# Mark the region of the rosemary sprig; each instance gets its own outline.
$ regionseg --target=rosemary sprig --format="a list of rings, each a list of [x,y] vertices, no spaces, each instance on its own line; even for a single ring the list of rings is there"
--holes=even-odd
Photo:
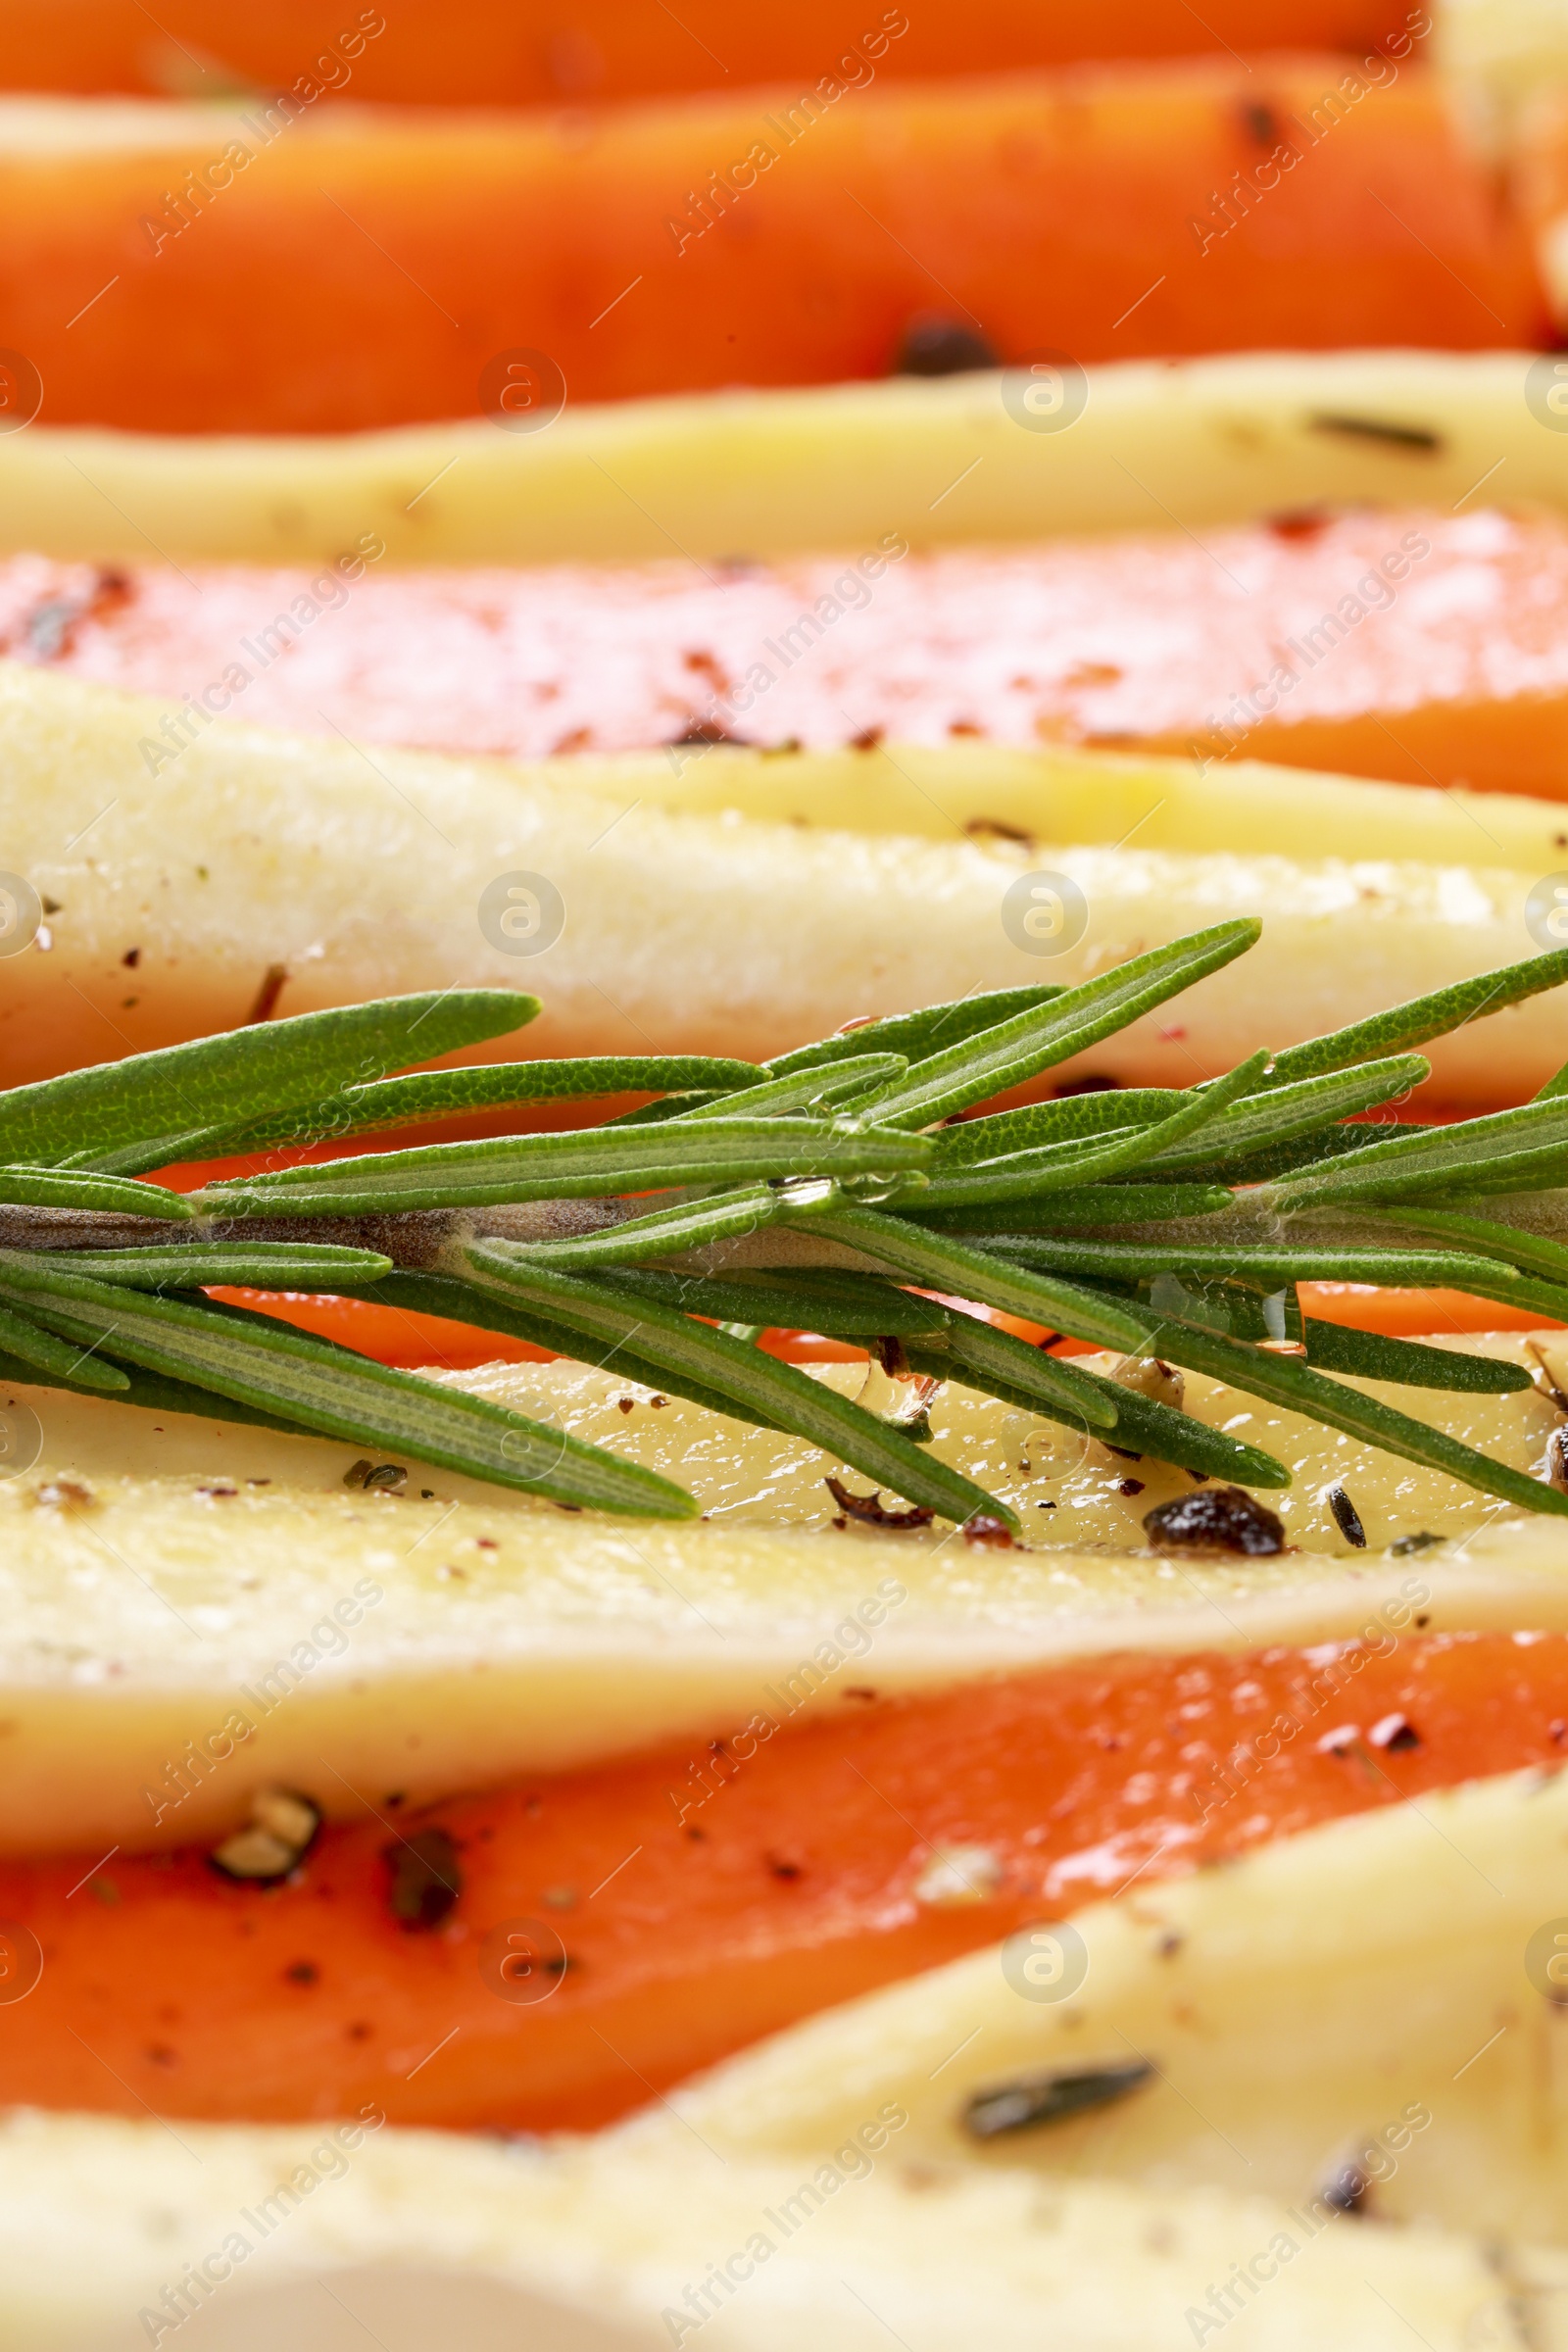
[[[1016,1525],[1006,1508],[901,1427],[750,1343],[769,1327],[852,1337],[921,1377],[956,1379],[1122,1448],[1262,1489],[1290,1484],[1278,1458],[941,1299],[1021,1317],[1095,1346],[1172,1361],[1434,1468],[1521,1508],[1563,1513],[1568,1496],[1413,1420],[1354,1382],[1499,1396],[1530,1384],[1518,1366],[1303,1319],[1295,1285],[1312,1279],[1455,1288],[1568,1322],[1568,1088],[1553,1080],[1531,1105],[1447,1126],[1366,1126],[1359,1117],[1423,1081],[1422,1044],[1568,978],[1568,949],[1466,982],[1186,1089],[1111,1089],[987,1114],[983,1105],[1116,1033],[1248,949],[1259,926],[1230,921],[1136,957],[1076,987],[1008,990],[876,1020],[758,1065],[697,1054],[416,1068],[519,1028],[539,1009],[531,997],[457,990],[272,1023],[0,1094],[0,1373],[147,1408],[214,1412],[396,1451],[572,1505],[677,1516],[696,1508],[680,1488],[599,1446],[203,1295],[220,1286],[346,1293],[513,1335],[810,1444],[935,1516]],[[284,1163],[184,1196],[139,1179],[174,1162],[330,1143],[409,1125],[632,1093],[655,1099],[598,1125]]]

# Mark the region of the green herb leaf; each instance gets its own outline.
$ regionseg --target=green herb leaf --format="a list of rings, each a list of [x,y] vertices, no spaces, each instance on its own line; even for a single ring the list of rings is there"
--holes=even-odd
[[[1249,949],[1261,933],[1259,922],[1243,920],[1219,924],[1134,958],[1046,1004],[913,1065],[905,1079],[869,1109],[881,1124],[920,1128],[1020,1084],[1114,1033]]]
[[[108,1152],[151,1138],[176,1136],[322,1100],[350,1084],[515,1030],[536,1016],[539,1001],[508,990],[450,990],[271,1021],[64,1075],[0,1094],[0,1160],[44,1161]]]
[[[950,1316],[945,1348],[924,1350],[932,1362],[942,1361],[946,1377],[962,1379],[969,1385],[984,1388],[986,1376],[1004,1380],[1019,1399],[1072,1425],[1102,1435],[1117,1428],[1116,1402],[1073,1364],[1059,1359],[976,1316],[960,1313]]]
[[[302,1132],[337,1137],[396,1129],[435,1120],[637,1092],[662,1095],[700,1088],[722,1096],[760,1086],[766,1073],[741,1060],[693,1055],[603,1056],[489,1064],[416,1073],[345,1089],[332,1100],[246,1125],[225,1124],[191,1139],[191,1157],[214,1158],[257,1152],[297,1140]]]
[[[903,1497],[961,1523],[979,1512],[1017,1525],[1011,1513],[992,1496],[861,1408],[798,1369],[646,1298],[629,1299],[608,1286],[534,1268],[514,1245],[480,1241],[452,1253],[466,1280],[533,1301],[549,1313],[610,1346],[623,1337],[647,1359],[703,1382],[820,1446]]]
[[[1430,1073],[1429,1061],[1410,1054],[1275,1089],[1229,1108],[1207,1134],[1163,1148],[1151,1157],[1151,1167],[1182,1169],[1192,1166],[1217,1167],[1328,1127],[1332,1123],[1386,1102],[1423,1081]]]
[[[1184,1176],[1192,1180],[1211,1181],[1229,1186],[1264,1185],[1299,1169],[1374,1149],[1391,1132],[1386,1124],[1360,1123],[1320,1128],[1293,1140],[1248,1153],[1237,1153],[1219,1161],[1203,1161],[1183,1169]],[[1401,1123],[1401,1133],[1424,1132],[1412,1123]]]
[[[961,1203],[948,1206],[947,1180],[939,1178],[904,1212],[922,1223],[979,1234],[1111,1227],[1209,1217],[1235,1208],[1232,1192],[1222,1187],[1172,1182],[1164,1185],[1117,1182],[1053,1192],[1038,1200],[1004,1197],[990,1205],[967,1194]]]
[[[1568,980],[1568,948],[1546,953],[1447,987],[1277,1054],[1269,1084],[1278,1086],[1409,1051]]]
[[[41,1374],[51,1374],[86,1392],[114,1393],[125,1390],[130,1383],[117,1365],[100,1360],[93,1352],[90,1335],[87,1344],[66,1343],[13,1306],[0,1306],[0,1348],[34,1369],[26,1376],[35,1379]]]
[[[1440,1391],[1474,1394],[1506,1394],[1534,1387],[1531,1375],[1520,1366],[1502,1359],[1437,1348],[1309,1318],[1303,1326],[1309,1364],[1327,1372]]]
[[[1478,1191],[1498,1194],[1530,1188],[1568,1172],[1568,1098],[1556,1098],[1454,1124],[1396,1132],[1362,1152],[1306,1166],[1271,1187],[1259,1203],[1281,1211],[1328,1200],[1387,1200]]]
[[[737,1094],[733,1091],[685,1090],[667,1095],[642,1104],[603,1122],[604,1127],[623,1127],[668,1122],[706,1103],[721,1100],[726,1102],[731,1111],[737,1109]]]
[[[820,1115],[831,1107],[853,1107],[858,1098],[872,1098],[903,1075],[908,1064],[905,1056],[891,1054],[864,1054],[783,1076],[747,1090],[743,1102],[733,1095],[716,1098],[677,1114],[683,1124],[739,1114],[753,1119],[797,1110]]]
[[[619,1268],[610,1280],[610,1287],[633,1298],[644,1297],[686,1313],[759,1329],[802,1330],[848,1338],[942,1336],[950,1315],[942,1305],[881,1280],[824,1268],[803,1268],[780,1272],[760,1271],[720,1276],[686,1274],[666,1270]]]
[[[1501,1220],[1400,1203],[1397,1208],[1383,1212],[1382,1220],[1392,1228],[1434,1234],[1455,1245],[1470,1245],[1473,1251],[1542,1275],[1568,1286],[1568,1246]]]
[[[1489,1284],[1513,1279],[1511,1267],[1468,1254],[1377,1248],[1322,1248],[1305,1241],[1249,1246],[1083,1240],[1043,1235],[992,1238],[989,1247],[1029,1265],[1071,1274],[1110,1276],[1134,1283],[1163,1272],[1204,1280],[1241,1280],[1267,1291],[1292,1282],[1309,1280],[1345,1281],[1407,1288],[1446,1287],[1490,1297]]]
[[[841,1208],[789,1219],[821,1238],[861,1251],[889,1271],[944,1293],[1010,1312],[1095,1344],[1126,1349],[1141,1348],[1142,1325],[1117,1302],[1076,1284],[1031,1272],[947,1235],[916,1228],[906,1220],[868,1209]]]
[[[365,1293],[348,1292],[344,1295],[368,1297],[376,1303],[453,1320],[457,1324],[498,1332],[622,1380],[682,1396],[710,1410],[770,1429],[779,1425],[706,1385],[671,1374],[625,1344],[597,1348],[578,1327],[549,1316],[520,1298],[509,1298],[451,1276],[396,1272]]]
[[[778,1078],[867,1053],[891,1052],[910,1060],[931,1055],[1063,995],[1060,985],[1036,985],[986,993],[855,1025],[828,1039],[818,1041],[774,1057],[767,1067]]]
[[[110,1400],[116,1405],[131,1406],[161,1414],[179,1413],[214,1422],[261,1426],[302,1440],[313,1434],[298,1422],[136,1367],[128,1367],[122,1374],[125,1387],[115,1386]],[[76,1377],[39,1368],[0,1348],[0,1381],[45,1388],[74,1396],[103,1396],[105,1392]],[[85,1369],[122,1370],[120,1366],[99,1366],[97,1357],[88,1357]]]
[[[1161,1152],[1215,1124],[1233,1102],[1250,1091],[1268,1060],[1267,1052],[1259,1052],[1201,1096],[1180,1098],[1180,1105],[1167,1119],[1122,1132],[1106,1142],[1020,1153],[1011,1159],[986,1161],[954,1175],[935,1177],[924,1189],[920,1208],[956,1209],[970,1201],[983,1205],[1023,1198],[1049,1217],[1052,1192],[1108,1179],[1157,1159]]]
[[[1024,1151],[1044,1151],[1131,1127],[1154,1125],[1198,1098],[1194,1092],[1159,1089],[1113,1089],[1028,1104],[1014,1110],[966,1118],[933,1133],[936,1155],[932,1173],[945,1176],[971,1165],[1015,1155]]]
[[[195,1215],[186,1199],[162,1187],[131,1183],[115,1176],[18,1165],[0,1167],[0,1202],[158,1218],[172,1222],[189,1221]]]
[[[597,1232],[550,1241],[523,1243],[530,1264],[568,1271],[636,1263],[749,1235],[771,1225],[778,1213],[781,1195],[764,1183],[679,1200]]]
[[[348,1286],[369,1285],[391,1270],[393,1260],[374,1251],[337,1246],[246,1244],[238,1246],[191,1244],[164,1248],[153,1245],[94,1250],[53,1250],[35,1255],[0,1250],[0,1274],[21,1284],[40,1261],[45,1274],[76,1273],[98,1282],[147,1291],[188,1291],[226,1285],[333,1295]]]
[[[694,1517],[697,1506],[682,1490],[653,1473],[464,1391],[436,1386],[267,1317],[212,1301],[175,1300],[63,1274],[46,1281],[29,1270],[24,1304],[54,1331],[134,1364],[296,1420],[315,1433],[403,1453],[502,1486],[567,1502],[641,1515]],[[0,1290],[12,1290],[12,1267],[0,1267]],[[24,1352],[6,1332],[0,1342]]]
[[[453,1207],[650,1191],[658,1187],[762,1178],[919,1169],[930,1154],[927,1140],[841,1122],[737,1118],[628,1129],[617,1126],[428,1146],[279,1170],[212,1187],[192,1200],[209,1216],[273,1216]]]

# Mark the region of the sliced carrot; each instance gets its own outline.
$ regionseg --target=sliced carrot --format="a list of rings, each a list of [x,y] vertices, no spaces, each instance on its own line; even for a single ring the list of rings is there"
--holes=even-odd
[[[858,83],[825,70],[813,86],[586,113],[461,117],[258,104],[230,122],[193,109],[149,152],[145,130],[94,116],[0,149],[0,337],[42,377],[45,419],[172,431],[329,431],[477,414],[544,420],[563,390],[575,402],[743,384],[801,384],[886,374],[913,322],[936,313],[1014,365],[1048,348],[1079,362],[1250,348],[1401,343],[1458,349],[1540,341],[1546,322],[1529,246],[1462,141],[1445,92],[1421,68],[1380,57],[1375,79],[1339,57],[1099,69],[938,83]]]
[[[407,1368],[430,1366],[456,1371],[497,1361],[514,1362],[555,1360],[551,1351],[509,1337],[440,1317],[367,1300],[322,1295],[268,1292],[225,1286],[210,1292],[216,1298],[270,1314],[300,1329],[324,1337],[391,1365]],[[766,1351],[797,1361],[863,1361],[865,1351],[817,1335],[791,1331],[769,1331],[761,1343]]]
[[[871,0],[857,15],[822,0],[756,0],[740,11],[727,0],[687,0],[677,15],[637,0],[576,0],[568,15],[533,22],[504,0],[405,0],[388,15],[327,0],[272,0],[265,11],[238,13],[228,0],[164,0],[155,23],[133,0],[2,0],[0,50],[11,89],[222,98],[235,87],[287,88],[312,66],[355,98],[422,105],[545,103],[625,97],[801,76],[807,84],[898,14]],[[944,74],[1064,63],[1080,57],[1163,56],[1227,48],[1250,54],[1272,48],[1361,50],[1404,25],[1412,11],[1374,0],[1209,0],[1200,16],[1178,0],[1109,0],[1092,12],[1038,6],[1038,0],[982,0],[978,7],[917,10],[878,62],[885,75]],[[382,29],[354,37],[379,16]]]
[[[1568,793],[1568,525],[1559,515],[1412,511],[1298,517],[1192,537],[1166,529],[1099,541],[875,559],[867,565],[809,559],[704,572],[691,565],[365,573],[359,578],[216,565],[115,570],[23,555],[0,563],[0,652],[133,691],[183,698],[193,680],[220,681],[207,702],[260,723],[462,752],[522,756],[648,748],[707,724],[740,740],[831,749],[884,735],[897,742],[1073,743],[1271,760],[1412,782],[1456,782],[1560,798]]]
[[[1298,1286],[1302,1310],[1308,1317],[1395,1337],[1562,1328],[1536,1311],[1509,1307],[1447,1290],[1390,1290],[1352,1283],[1303,1282]]]
[[[239,1287],[213,1288],[211,1297],[267,1314],[300,1329],[331,1340],[390,1365],[408,1368],[426,1366],[449,1370],[469,1369],[490,1362],[553,1361],[553,1352],[508,1336],[427,1314],[368,1300],[311,1294],[265,1292]]]
[[[1568,1731],[1568,1637],[1485,1634],[1402,1639],[1372,1626],[1364,1642],[1324,1650],[1116,1660],[887,1703],[847,1660],[830,1719],[789,1724],[815,1670],[804,1668],[729,1739],[454,1801],[414,1819],[392,1789],[373,1792],[379,1819],[328,1830],[289,1883],[267,1889],[224,1882],[198,1852],[64,1861],[0,1869],[0,1916],[38,1937],[44,1971],[28,1999],[0,2009],[0,2102],[260,2121],[344,2114],[373,2099],[398,2123],[508,2129],[596,2126],[769,2031],[1120,1887],[1242,1852],[1261,1841],[1478,1776],[1561,1759]],[[393,1916],[394,1884],[406,1912],[426,1903],[423,1930]],[[1413,1575],[1405,1620],[1425,1595]]]
[[[548,1350],[474,1326],[374,1302],[317,1294],[281,1293],[227,1286],[212,1290],[213,1297],[265,1313],[395,1366],[466,1369],[489,1362],[554,1361]],[[1298,1285],[1303,1312],[1317,1319],[1396,1337],[1562,1328],[1538,1312],[1507,1307],[1446,1290],[1400,1291],[1356,1284],[1311,1282]],[[813,1333],[770,1329],[760,1343],[765,1351],[796,1362],[863,1361],[865,1350]],[[967,1309],[1036,1346],[1048,1342],[1058,1357],[1095,1352],[1090,1343],[1065,1339],[1022,1318],[971,1305]]]

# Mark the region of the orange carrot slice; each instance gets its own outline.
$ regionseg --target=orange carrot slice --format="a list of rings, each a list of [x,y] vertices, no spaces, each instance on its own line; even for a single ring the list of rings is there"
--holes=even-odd
[[[329,109],[308,96],[256,104],[229,122],[195,109],[150,151],[108,122],[0,147],[0,334],[42,377],[45,419],[170,431],[327,432],[486,413],[504,424],[544,420],[558,404],[725,386],[806,384],[887,374],[913,324],[935,314],[1010,364],[1028,365],[1046,346],[1077,363],[1251,348],[1398,343],[1458,349],[1540,341],[1545,318],[1528,243],[1462,141],[1445,92],[1419,66],[1378,54],[1371,70],[1336,57],[1113,68],[902,85],[825,69],[813,85],[585,114],[460,117]]]
[[[551,1361],[551,1351],[521,1341],[444,1318],[366,1300],[323,1295],[266,1292],[240,1287],[213,1288],[212,1297],[271,1315],[300,1329],[324,1337],[391,1365],[406,1368],[431,1366],[455,1371],[494,1362]],[[792,1331],[769,1331],[761,1343],[766,1350],[794,1361],[864,1361],[865,1351],[817,1335]]]
[[[1556,798],[1568,795],[1568,526],[1556,515],[1410,512],[1294,517],[1192,537],[1163,528],[1114,539],[1001,549],[804,560],[704,572],[689,565],[396,572],[360,563],[357,577],[214,565],[112,571],[26,556],[0,562],[0,652],[126,689],[178,699],[205,688],[204,710],[305,732],[521,757],[651,747],[708,728],[743,741],[832,749],[856,742],[1060,742],[1270,760],[1420,783],[1455,781]]]
[[[393,1789],[367,1791],[377,1817],[326,1831],[288,1883],[266,1887],[226,1882],[195,1851],[0,1868],[0,1917],[27,1928],[43,1950],[42,1978],[28,1999],[0,2008],[0,2102],[263,2121],[348,2114],[373,2099],[398,2123],[503,2129],[597,2126],[767,2032],[1089,1900],[1333,1819],[1528,1763],[1560,1763],[1568,1729],[1568,1637],[1395,1635],[1378,1623],[1330,1661],[1324,1650],[1112,1660],[896,1702],[877,1700],[873,1666],[845,1665],[831,1717],[791,1725],[795,1696],[778,1689],[727,1739],[453,1801],[412,1818]],[[1420,1629],[1423,1586],[1413,1575],[1392,1620]]]
[[[306,70],[353,97],[425,106],[577,102],[791,78],[810,84],[846,51],[873,57],[878,34],[903,13],[872,0],[856,16],[818,0],[734,9],[726,0],[688,0],[677,16],[628,0],[575,0],[568,23],[529,26],[505,0],[406,0],[390,13],[321,0],[272,0],[267,10],[239,15],[225,0],[167,0],[154,23],[130,0],[0,0],[0,50],[11,89],[223,98],[234,88],[290,89]],[[1063,63],[1086,56],[1168,56],[1227,48],[1250,54],[1274,48],[1357,50],[1400,30],[1413,11],[1369,0],[1209,0],[1200,17],[1177,0],[1110,0],[1092,12],[1039,7],[1034,0],[984,0],[968,9],[916,11],[876,61],[888,76],[958,74]]]

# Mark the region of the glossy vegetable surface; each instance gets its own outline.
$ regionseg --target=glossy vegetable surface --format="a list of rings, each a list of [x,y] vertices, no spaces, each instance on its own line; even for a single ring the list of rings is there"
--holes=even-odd
[[[225,1881],[199,1852],[68,1861],[0,1871],[0,1915],[28,1927],[45,1954],[41,1983],[24,2003],[0,2008],[0,2096],[8,2103],[266,2120],[347,2114],[373,2098],[394,2122],[528,2129],[598,2125],[764,2033],[1149,1876],[1186,1869],[1336,1817],[1529,1763],[1558,1763],[1568,1732],[1568,1636],[1420,1636],[1420,1559],[1411,1559],[1410,1602],[1395,1604],[1361,1643],[1255,1656],[1114,1660],[893,1703],[847,1680],[833,1718],[790,1728],[799,1691],[770,1686],[730,1738],[406,1813],[395,1790],[361,1790],[373,1816],[360,1828],[328,1828],[289,1883],[268,1888]]]
[[[396,570],[380,557],[312,571],[54,564],[29,555],[0,564],[0,648],[10,657],[131,691],[182,699],[193,676],[216,680],[205,706],[299,732],[520,758],[641,751],[709,733],[769,749],[793,742],[814,751],[929,746],[958,757],[933,789],[958,823],[957,782],[974,745],[1078,745],[1298,766],[1561,798],[1568,793],[1568,528],[1559,517],[1443,503],[1380,513],[1311,511],[1196,536],[1168,528],[1012,550],[923,551],[897,531],[835,558],[724,564]],[[1510,852],[1475,823],[1464,856],[1499,865]],[[680,776],[699,791],[716,764],[687,754]],[[731,786],[742,808],[770,779],[746,777]],[[1432,452],[1410,455],[1412,492],[1430,472]],[[908,825],[932,808],[906,788]],[[1017,811],[994,808],[1002,839]]]
[[[935,329],[940,354],[1051,371],[1018,380],[1013,427],[1050,428],[1091,361],[1256,349],[1398,343],[1458,351],[1540,342],[1546,325],[1530,253],[1423,67],[1379,54],[1371,75],[1336,57],[1095,69],[904,86],[876,84],[874,62],[748,94],[567,115],[376,117],[298,99],[132,122],[68,111],[0,142],[0,206],[11,224],[0,271],[0,336],[43,381],[44,423],[97,423],[167,432],[330,432],[475,415],[525,433],[548,425],[562,405],[725,386],[806,384],[888,375]]]
[[[258,16],[241,16],[222,0],[183,0],[159,8],[156,24],[130,0],[6,0],[0,19],[8,86],[17,89],[221,98],[237,87],[287,88],[310,67],[352,97],[417,105],[572,103],[803,76],[809,80],[894,15],[874,0],[857,16],[814,0],[802,7],[758,0],[741,12],[718,0],[689,0],[677,17],[643,0],[581,0],[537,22],[497,0],[462,0],[454,7],[423,0],[392,11],[327,5],[324,0],[279,0]],[[1200,19],[1179,0],[1112,0],[1090,17],[1025,0],[985,0],[969,10],[916,12],[881,69],[897,76],[970,73],[1122,55],[1163,57],[1205,50],[1359,49],[1406,23],[1407,10],[1373,0],[1212,0]]]

